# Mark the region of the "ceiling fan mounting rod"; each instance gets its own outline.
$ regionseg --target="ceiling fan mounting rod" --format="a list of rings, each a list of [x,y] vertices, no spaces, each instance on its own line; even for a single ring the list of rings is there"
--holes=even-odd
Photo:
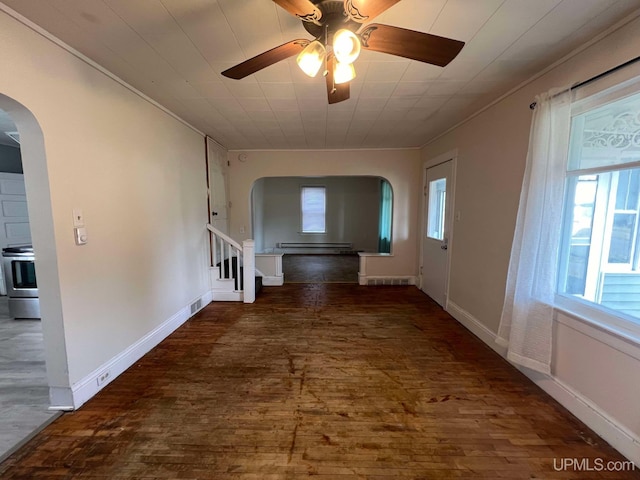
[[[328,43],[331,35],[341,28],[346,28],[355,32],[360,26],[360,24],[351,20],[344,10],[344,2],[332,0],[318,2],[315,6],[322,12],[322,16],[320,20],[320,25],[306,21],[302,21],[303,26],[315,39],[322,35],[327,26],[329,27],[329,35],[326,39]]]

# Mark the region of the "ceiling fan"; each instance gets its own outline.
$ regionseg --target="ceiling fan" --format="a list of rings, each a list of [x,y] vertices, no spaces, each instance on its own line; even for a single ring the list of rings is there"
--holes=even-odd
[[[267,51],[222,72],[224,76],[234,79],[242,79],[280,61],[296,55],[298,65],[308,75],[314,78],[321,69],[326,80],[329,105],[349,99],[350,94],[350,82],[355,76],[354,62],[360,53],[361,48],[403,57],[444,67],[453,60],[464,46],[464,42],[429,34],[382,24],[365,24],[401,0],[272,0],[278,5],[301,20],[305,29],[313,36],[314,40],[296,39]]]

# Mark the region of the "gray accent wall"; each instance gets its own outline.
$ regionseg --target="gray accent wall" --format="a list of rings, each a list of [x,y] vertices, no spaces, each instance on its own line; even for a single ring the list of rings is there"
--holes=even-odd
[[[380,196],[380,178],[372,176],[337,176],[333,177],[274,177],[262,178],[255,182],[253,190],[253,225],[257,251],[266,252],[277,251],[277,247],[280,242],[350,242],[354,250],[370,252],[377,252]],[[327,232],[323,234],[301,234],[301,209],[300,194],[302,186],[325,186],[327,207],[326,224]]]

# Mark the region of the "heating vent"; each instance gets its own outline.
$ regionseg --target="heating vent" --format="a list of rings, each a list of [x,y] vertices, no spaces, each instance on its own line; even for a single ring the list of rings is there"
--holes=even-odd
[[[348,242],[281,242],[276,245],[280,248],[329,248],[345,250],[352,250],[352,243]]]
[[[410,285],[409,278],[390,278],[370,278],[366,281],[368,286],[386,285],[394,285],[403,286]]]
[[[191,304],[190,308],[191,314],[192,315],[202,308],[202,301],[203,300],[199,299],[197,301],[192,304]]]

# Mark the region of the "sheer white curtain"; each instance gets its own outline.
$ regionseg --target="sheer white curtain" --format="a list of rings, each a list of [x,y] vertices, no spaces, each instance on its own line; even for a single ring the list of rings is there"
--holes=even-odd
[[[524,177],[508,273],[503,311],[496,342],[507,348],[507,358],[517,364],[549,374],[552,349],[552,328],[557,272],[557,261],[562,219],[562,210],[571,116],[571,91],[567,88],[554,90],[537,96]]]

